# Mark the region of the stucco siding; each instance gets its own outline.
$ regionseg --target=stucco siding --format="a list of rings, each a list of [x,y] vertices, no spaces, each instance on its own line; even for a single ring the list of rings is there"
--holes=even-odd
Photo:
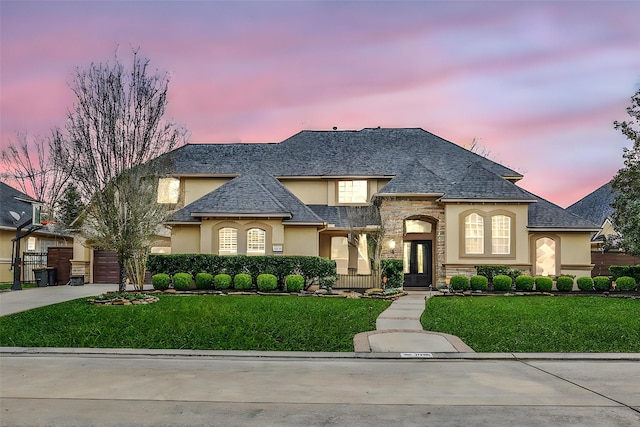
[[[186,254],[190,253],[197,254],[201,253],[200,250],[200,229],[198,225],[192,226],[185,226],[177,225],[172,227],[171,240],[171,248],[172,254]]]
[[[232,179],[233,178],[183,178],[182,183],[184,187],[182,190],[184,195],[184,204],[185,206],[199,199],[205,195],[213,191]]]
[[[284,255],[294,255],[317,256],[319,255],[319,234],[316,227],[308,227],[297,226],[293,227],[286,227],[284,231]]]
[[[329,195],[328,185],[330,181],[322,180],[301,180],[285,179],[280,182],[299,199],[306,204],[311,204],[328,205]]]

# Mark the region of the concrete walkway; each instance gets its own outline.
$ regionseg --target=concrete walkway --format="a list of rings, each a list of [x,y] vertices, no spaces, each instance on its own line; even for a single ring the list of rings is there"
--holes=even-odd
[[[468,353],[474,351],[457,337],[452,335],[434,332],[424,331],[420,322],[420,318],[425,308],[425,301],[435,293],[430,291],[409,291],[406,295],[395,300],[378,318],[376,324],[377,330],[359,334],[354,337],[354,346],[355,352],[374,353],[398,353],[402,356],[409,357],[428,357],[433,353],[454,353],[461,352]]]

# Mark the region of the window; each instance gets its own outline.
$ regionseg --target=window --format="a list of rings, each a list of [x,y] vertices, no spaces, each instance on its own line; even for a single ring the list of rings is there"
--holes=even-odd
[[[535,247],[536,251],[536,275],[545,276],[556,275],[556,241],[547,237],[536,239]]]
[[[405,233],[431,233],[432,229],[432,224],[426,221],[418,220],[405,220]]]
[[[266,234],[265,230],[258,228],[252,228],[247,231],[247,255],[265,255],[265,246]]]
[[[484,254],[484,219],[476,213],[472,213],[465,217],[465,254]]]
[[[367,180],[355,180],[353,181],[338,181],[338,203],[368,203],[368,195]]]
[[[510,254],[511,218],[504,215],[496,215],[492,217],[492,235],[491,239],[492,243],[492,254]]]
[[[227,227],[219,230],[219,255],[237,255],[237,229]]]
[[[179,179],[173,178],[160,178],[158,184],[158,192],[157,203],[170,203],[174,204],[178,202],[179,191],[180,183]]]

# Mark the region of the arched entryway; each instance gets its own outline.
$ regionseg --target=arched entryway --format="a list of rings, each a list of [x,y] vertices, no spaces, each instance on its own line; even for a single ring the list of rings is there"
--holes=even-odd
[[[408,288],[427,288],[432,286],[434,282],[434,244],[437,224],[437,220],[431,217],[418,217],[410,217],[404,220],[403,241],[404,277],[404,286]]]

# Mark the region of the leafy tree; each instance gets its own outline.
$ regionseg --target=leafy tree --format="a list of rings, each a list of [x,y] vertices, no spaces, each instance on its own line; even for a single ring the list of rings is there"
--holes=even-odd
[[[55,159],[61,164],[71,158],[72,171],[79,195],[89,203],[82,229],[87,241],[95,247],[115,251],[120,267],[119,291],[124,293],[127,275],[138,287],[142,286],[147,256],[158,228],[166,218],[168,206],[157,203],[158,174],[166,167],[161,160],[152,160],[172,150],[186,140],[187,130],[163,119],[167,107],[168,75],[149,71],[149,60],[141,58],[135,50],[129,69],[115,56],[113,63],[92,64],[86,69],[77,68],[71,87],[76,97],[75,104],[68,114],[65,130],[56,129],[53,145]]]
[[[58,219],[66,226],[70,226],[72,222],[79,217],[84,209],[84,205],[81,196],[74,183],[69,183],[65,189],[59,204]]]
[[[624,167],[620,169],[613,179],[611,187],[618,192],[612,204],[614,210],[612,217],[614,227],[621,236],[621,247],[631,255],[640,256],[640,88],[631,98],[631,106],[626,109],[631,120],[621,122],[615,121],[614,128],[618,130],[632,142],[632,148],[624,148],[623,154],[624,162]]]

